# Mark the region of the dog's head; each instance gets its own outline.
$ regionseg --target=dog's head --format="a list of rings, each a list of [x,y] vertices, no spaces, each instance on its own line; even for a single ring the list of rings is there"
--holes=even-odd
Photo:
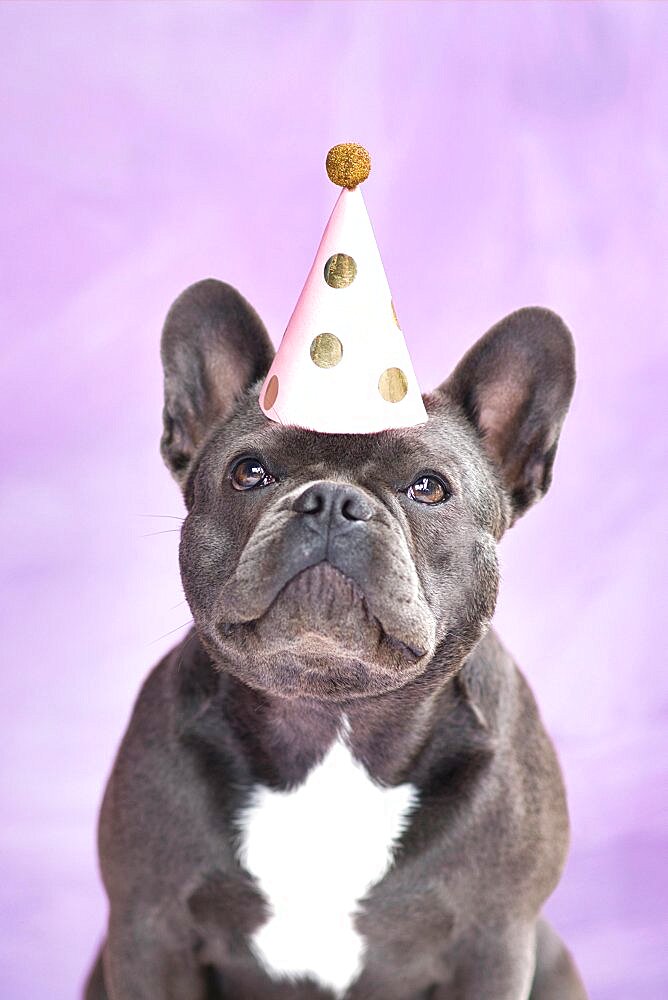
[[[430,420],[423,426],[363,435],[328,435],[269,422],[258,406],[259,386],[274,354],[263,324],[248,303],[232,287],[209,279],[187,289],[171,307],[163,332],[162,353],[165,375],[163,458],[183,489],[188,513],[182,532],[180,560],[184,588],[199,635],[215,662],[251,686],[280,695],[341,699],[379,693],[402,686],[432,667],[445,675],[455,672],[493,615],[498,583],[496,544],[508,526],[547,491],[560,430],[572,393],[575,375],[572,337],[558,316],[538,307],[518,311],[496,325],[467,353],[452,375],[424,400]]]

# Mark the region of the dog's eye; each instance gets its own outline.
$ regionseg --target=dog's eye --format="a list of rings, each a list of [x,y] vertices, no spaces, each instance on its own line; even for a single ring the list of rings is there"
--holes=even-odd
[[[262,465],[259,460],[252,458],[245,458],[236,463],[232,471],[231,478],[232,484],[234,488],[241,491],[269,485],[275,482],[274,477],[269,474]]]
[[[450,496],[450,490],[440,478],[434,475],[425,474],[420,476],[412,483],[407,492],[408,497],[416,502],[428,504],[437,504],[446,501]]]

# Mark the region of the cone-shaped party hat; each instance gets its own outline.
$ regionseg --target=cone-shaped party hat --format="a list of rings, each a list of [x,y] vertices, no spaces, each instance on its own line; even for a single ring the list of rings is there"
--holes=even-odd
[[[328,433],[371,433],[393,428],[408,427],[427,422],[427,416],[405,341],[397,320],[383,264],[359,185],[370,172],[370,156],[362,146],[347,144],[334,147],[327,156],[327,174],[333,182],[343,188],[327,225],[314,262],[261,391],[259,403],[265,415],[276,422]]]

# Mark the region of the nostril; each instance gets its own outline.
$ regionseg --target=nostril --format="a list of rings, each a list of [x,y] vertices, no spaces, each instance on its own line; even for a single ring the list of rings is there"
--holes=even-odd
[[[364,498],[359,496],[345,498],[341,506],[341,514],[346,520],[355,521],[366,521],[370,519],[372,515],[372,511],[370,506]]]
[[[323,507],[323,499],[320,493],[312,493],[303,501],[302,510],[305,513],[319,513]]]
[[[342,505],[341,512],[344,518],[348,520],[358,520],[355,516],[353,508],[350,500],[345,500]]]
[[[314,514],[321,512],[323,508],[323,499],[321,493],[309,492],[308,495],[303,497],[298,507],[301,513]]]
[[[325,497],[321,488],[307,488],[301,495],[299,495],[293,503],[293,509],[304,514],[318,514],[323,511],[325,504]]]

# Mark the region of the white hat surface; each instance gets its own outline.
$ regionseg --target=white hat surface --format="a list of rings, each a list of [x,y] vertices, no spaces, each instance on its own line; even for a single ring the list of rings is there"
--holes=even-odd
[[[368,175],[370,162],[367,151],[350,143],[332,149],[326,162],[330,178],[343,187],[323,235],[317,254],[260,394],[260,406],[267,417],[280,423],[328,433],[369,433],[424,423],[428,419],[406,344],[395,313],[391,293],[366,207],[358,184]]]

